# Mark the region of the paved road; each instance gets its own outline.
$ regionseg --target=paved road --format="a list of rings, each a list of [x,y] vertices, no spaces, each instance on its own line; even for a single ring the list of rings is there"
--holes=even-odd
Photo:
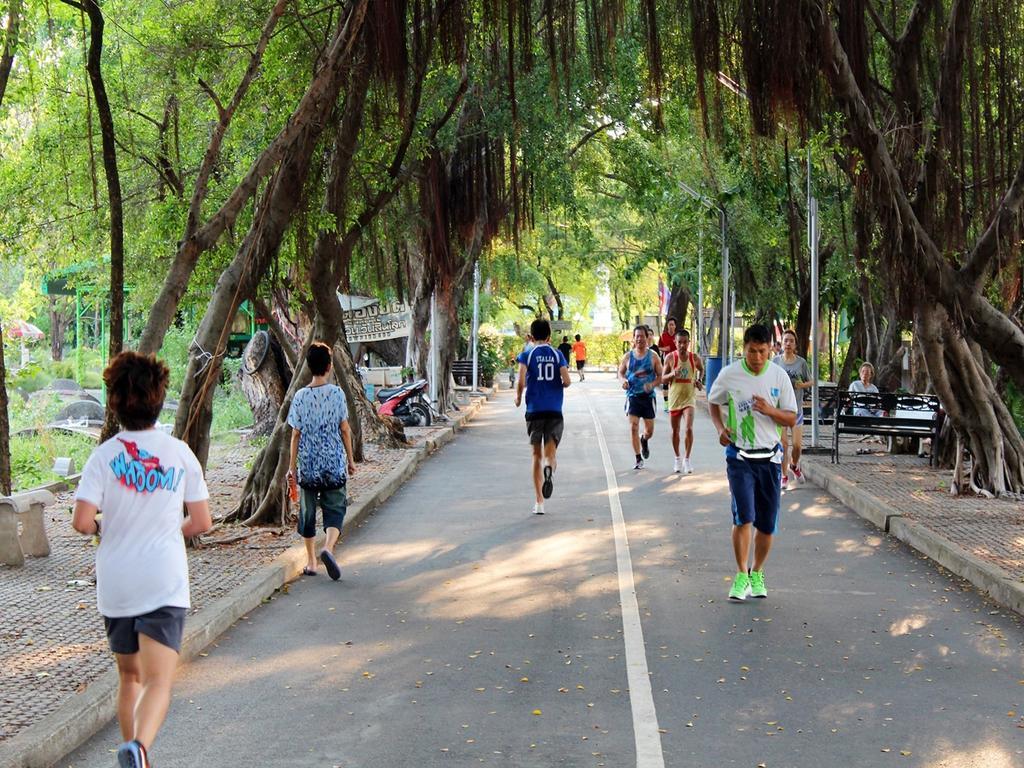
[[[639,768],[885,766],[1004,768],[1024,765],[1024,631],[1020,623],[808,485],[785,494],[781,532],[767,570],[770,599],[735,605],[725,599],[732,571],[724,465],[707,416],[698,415],[694,476],[672,475],[665,418],[660,414],[648,469],[634,472],[621,394],[610,377],[594,376],[567,391],[565,439],[547,516],[533,517],[525,428],[507,393],[485,408],[464,434],[431,461],[342,547],[343,581],[307,577],[240,622],[204,657],[182,670],[167,724],[151,755],[159,768],[235,765],[371,768],[491,765]],[[117,729],[112,725],[60,764],[78,768],[112,765]],[[606,474],[597,424],[607,441],[610,477]]]

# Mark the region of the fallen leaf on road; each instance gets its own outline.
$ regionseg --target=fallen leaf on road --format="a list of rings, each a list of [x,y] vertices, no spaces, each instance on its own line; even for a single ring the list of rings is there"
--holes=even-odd
[[[540,709],[536,709],[531,713],[535,716],[539,716],[542,715],[542,711]]]

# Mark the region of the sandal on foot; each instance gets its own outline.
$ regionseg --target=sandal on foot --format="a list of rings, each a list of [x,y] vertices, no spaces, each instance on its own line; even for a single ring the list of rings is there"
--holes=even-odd
[[[316,570],[308,567],[304,567],[301,575],[312,576],[318,575],[317,574]]]
[[[330,578],[336,581],[340,578],[340,570],[334,557],[330,552],[325,549],[320,554],[320,559],[324,565]]]

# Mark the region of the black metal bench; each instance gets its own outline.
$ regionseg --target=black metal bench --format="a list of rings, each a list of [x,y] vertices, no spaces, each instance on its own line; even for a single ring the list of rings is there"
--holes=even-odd
[[[840,390],[834,386],[825,387],[823,386],[819,388],[819,424],[826,425],[832,425],[836,409],[836,401]],[[807,399],[802,401],[802,407],[805,425],[810,425],[813,406],[810,398],[809,389]]]
[[[471,358],[470,360],[455,360],[452,364],[452,373],[456,386],[460,388],[472,388],[473,384],[473,362]],[[490,386],[492,377],[485,374],[482,362],[478,360],[478,386]]]
[[[839,439],[841,434],[872,435],[887,437],[931,438],[932,442],[930,464],[938,454],[939,437],[944,415],[937,397],[932,395],[885,393],[863,393],[840,391],[836,399],[836,411],[833,434],[832,463],[839,463]],[[856,409],[882,413],[882,415],[855,414]]]

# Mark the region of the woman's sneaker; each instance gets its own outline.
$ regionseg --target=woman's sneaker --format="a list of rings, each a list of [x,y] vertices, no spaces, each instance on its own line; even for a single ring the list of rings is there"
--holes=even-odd
[[[753,598],[767,598],[767,591],[765,586],[764,575],[763,571],[752,571],[750,573],[750,596]]]
[[[533,515],[544,515],[545,511],[544,504],[542,503],[535,503],[533,510]]]
[[[806,482],[806,478],[800,467],[797,465],[791,465],[791,470],[797,483],[799,484],[803,484]]]
[[[788,483],[788,474],[784,471],[781,477],[781,487],[780,485],[782,491],[787,491],[789,486]]]
[[[682,461],[680,457],[676,456],[674,459],[673,473],[681,473],[683,470],[683,465]]]
[[[544,478],[542,486],[542,494],[543,498],[547,499],[551,497],[553,490],[553,471],[552,466],[548,465],[543,467],[543,474]]]
[[[686,474],[693,474],[694,470],[691,460],[689,458],[685,458],[683,462],[683,469]]]
[[[136,740],[120,744],[117,752],[118,768],[151,768],[146,751],[142,744]]]
[[[728,599],[734,601],[741,602],[751,595],[751,583],[750,576],[744,572],[738,572],[734,578],[732,586],[729,592]]]
[[[645,435],[640,437],[641,451],[642,457],[645,459],[649,458],[650,454],[649,443],[648,439]]]

